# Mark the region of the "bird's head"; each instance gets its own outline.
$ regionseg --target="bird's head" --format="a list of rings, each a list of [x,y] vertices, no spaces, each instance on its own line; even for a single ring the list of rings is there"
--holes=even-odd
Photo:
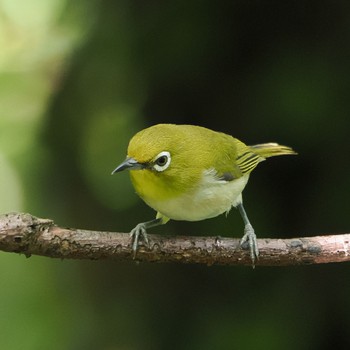
[[[131,179],[138,194],[143,197],[152,196],[156,196],[162,198],[167,198],[178,195],[196,184],[200,179],[203,171],[203,167],[197,152],[200,149],[192,132],[184,126],[169,124],[158,124],[140,131],[130,140],[126,159],[111,173],[113,174],[125,170],[130,170]]]

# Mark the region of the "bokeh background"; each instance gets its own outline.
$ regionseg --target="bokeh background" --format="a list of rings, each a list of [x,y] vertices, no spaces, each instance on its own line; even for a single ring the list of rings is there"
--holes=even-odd
[[[274,141],[293,146],[300,155],[270,159],[255,170],[244,193],[246,209],[259,237],[292,237],[349,232],[349,161],[350,63],[350,1],[317,1],[139,1],[0,0],[0,212],[23,211],[53,219],[61,226],[127,232],[138,223],[153,218],[154,214],[134,193],[126,172],[111,177],[111,172],[125,157],[128,141],[133,134],[144,127],[161,122],[198,124],[234,135],[249,144]],[[291,349],[349,349],[350,307],[350,265],[346,263],[315,266],[266,268],[187,266],[123,262],[57,260],[33,256],[27,260],[24,256],[0,252],[0,341],[2,349]],[[172,222],[153,231],[171,234],[242,236],[243,226],[239,214],[234,210],[228,215],[196,223]]]

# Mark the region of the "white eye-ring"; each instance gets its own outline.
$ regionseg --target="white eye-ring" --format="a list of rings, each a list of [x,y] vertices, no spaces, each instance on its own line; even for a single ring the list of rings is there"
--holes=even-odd
[[[169,152],[168,151],[164,151],[160,153],[159,153],[155,159],[153,167],[156,171],[161,172],[167,169],[169,166],[171,162],[171,156]]]

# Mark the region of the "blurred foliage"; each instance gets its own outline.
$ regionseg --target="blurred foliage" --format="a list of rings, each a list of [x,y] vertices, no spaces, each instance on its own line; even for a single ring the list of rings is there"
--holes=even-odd
[[[110,176],[111,172],[125,156],[128,141],[135,132],[146,126],[161,122],[197,124],[232,134],[248,144],[277,141],[294,147],[300,156],[268,160],[255,171],[244,193],[246,209],[260,237],[283,237],[346,232],[348,228],[349,162],[347,162],[350,101],[348,95],[350,88],[350,3],[346,1],[181,1],[173,2],[125,0],[114,1],[0,0],[0,212],[27,211],[37,216],[53,218],[60,225],[94,229],[128,231],[138,223],[152,218],[155,213],[137,198],[126,173]],[[114,263],[98,261],[60,261],[0,253],[0,332],[2,349],[233,349],[310,349],[349,348],[347,330],[350,325],[350,281],[347,275],[348,264],[286,268],[241,268]],[[234,210],[229,215],[198,223],[172,222],[154,232],[242,236],[242,221]]]

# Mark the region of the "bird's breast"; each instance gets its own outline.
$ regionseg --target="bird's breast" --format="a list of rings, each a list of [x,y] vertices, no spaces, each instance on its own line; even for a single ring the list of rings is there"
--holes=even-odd
[[[142,197],[145,202],[151,207],[162,214],[173,220],[198,221],[217,216],[230,210],[234,206],[240,203],[242,199],[241,194],[249,178],[248,174],[236,179],[229,181],[219,180],[214,169],[205,171],[201,180],[197,186],[189,191],[167,199],[159,199],[152,197]]]

